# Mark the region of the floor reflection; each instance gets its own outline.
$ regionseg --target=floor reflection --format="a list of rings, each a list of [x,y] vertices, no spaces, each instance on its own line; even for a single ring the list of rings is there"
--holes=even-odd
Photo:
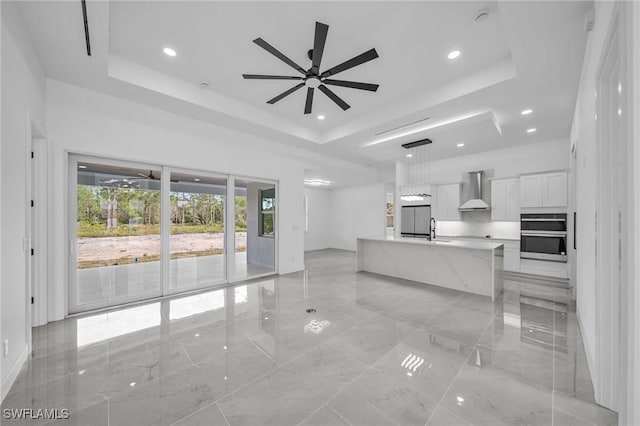
[[[353,253],[334,250],[308,253],[305,272],[285,275],[70,319],[34,329],[32,356],[4,400],[2,408],[68,408],[76,424],[211,424],[271,424],[491,424],[617,424],[616,414],[595,404],[577,320],[566,289],[535,282],[507,280],[503,296],[494,303],[482,297],[367,273],[355,273]]]

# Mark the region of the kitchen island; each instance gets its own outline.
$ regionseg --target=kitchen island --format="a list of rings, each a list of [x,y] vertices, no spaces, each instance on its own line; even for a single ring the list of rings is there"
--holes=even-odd
[[[503,244],[494,242],[480,241],[431,241],[413,238],[371,237],[357,239],[357,271],[365,271],[463,291],[490,297],[493,302],[499,296],[503,289],[502,275],[503,269]]]

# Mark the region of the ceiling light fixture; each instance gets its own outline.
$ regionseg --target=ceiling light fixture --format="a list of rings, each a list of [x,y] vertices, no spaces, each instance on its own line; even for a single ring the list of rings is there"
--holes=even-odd
[[[319,120],[324,120],[325,118],[325,116],[323,115],[318,115],[317,118]]]
[[[521,115],[528,115],[532,113],[532,109],[526,109],[522,111],[521,110]]]
[[[533,133],[537,131],[537,129],[535,128],[530,128],[525,131],[528,133]]]
[[[166,55],[171,57],[175,57],[177,53],[176,52],[174,49],[167,47],[166,46],[163,50],[163,51]]]
[[[81,169],[85,169],[88,167],[85,165],[79,165],[78,168]]]
[[[201,180],[198,178],[194,178],[195,183],[196,182],[199,182]]]
[[[409,171],[406,184],[402,185],[401,190],[400,197],[402,201],[412,202],[417,201],[423,201],[430,197],[429,190],[424,184],[428,181],[427,176],[427,159],[428,148],[433,142],[429,139],[423,139],[418,141],[402,144],[401,146],[406,149],[412,151],[405,156],[412,159],[409,163]]]
[[[451,60],[455,59],[459,57],[461,53],[459,50],[454,50],[450,52],[447,57]]]
[[[332,182],[327,180],[319,179],[305,179],[303,184],[314,186],[326,186],[331,185]]]
[[[464,146],[466,144],[462,143],[459,143],[455,146],[459,147],[459,148]]]

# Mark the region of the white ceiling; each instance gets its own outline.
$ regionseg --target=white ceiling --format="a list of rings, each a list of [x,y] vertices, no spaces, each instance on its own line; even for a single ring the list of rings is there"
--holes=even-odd
[[[85,53],[80,9],[76,2],[24,2],[18,6],[47,74],[53,78],[136,100],[330,156],[383,168],[406,156],[399,144],[426,137],[432,138],[431,157],[436,159],[568,137],[585,46],[584,14],[592,2],[552,1],[528,2],[439,1],[315,2],[218,2],[181,2],[177,1],[119,2],[88,2],[93,54],[89,61]],[[337,75],[333,78],[380,84],[376,93],[333,86],[329,87],[352,106],[345,112],[316,90],[312,115],[303,115],[306,90],[302,89],[271,106],[265,102],[298,82],[294,81],[243,80],[241,73],[297,75],[295,71],[251,41],[260,36],[304,68],[311,67],[306,51],[312,47],[315,21],[330,25],[321,71],[374,47],[381,57]],[[482,9],[490,10],[489,18],[476,23],[473,16]],[[457,60],[447,60],[447,53],[455,48],[463,52]],[[179,53],[172,59],[161,51],[167,45]],[[520,110],[533,107],[534,113],[523,118]],[[529,126],[539,129],[534,135],[524,132]],[[204,79],[210,84],[206,90],[198,85]],[[317,120],[317,114],[325,114],[326,121]],[[454,145],[464,141],[463,149]]]

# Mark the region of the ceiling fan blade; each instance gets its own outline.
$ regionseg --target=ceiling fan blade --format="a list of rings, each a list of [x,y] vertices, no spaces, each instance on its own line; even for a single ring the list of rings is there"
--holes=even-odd
[[[301,73],[301,74],[306,75],[306,71],[301,67],[286,56],[274,47],[267,42],[261,38],[256,38],[253,42],[264,49],[284,62]]]
[[[302,80],[303,78],[304,77],[292,76],[287,76],[267,75],[242,74],[243,78],[246,79],[255,79],[276,80]]]
[[[310,114],[312,111],[312,104],[313,100],[314,90],[312,87],[308,87],[306,100],[304,114]]]
[[[346,87],[356,89],[371,91],[376,92],[379,86],[380,85],[375,84],[356,82],[328,79],[324,79],[323,82],[324,84],[338,86]]]
[[[312,74],[318,75],[321,62],[326,41],[329,26],[316,21],[315,31],[313,52],[312,65]]]
[[[379,57],[375,49],[371,49],[340,64],[322,73],[321,77],[325,78],[338,73],[357,66],[364,63]]]
[[[324,93],[334,102],[344,110],[350,109],[350,105],[349,105],[328,88],[327,87],[323,85],[319,85],[318,88],[320,90]]]
[[[283,98],[289,95],[304,86],[305,86],[305,83],[301,83],[297,85],[275,97],[266,102],[272,104],[276,103],[277,102]]]
[[[137,173],[137,174],[142,177],[144,178],[148,178],[148,175],[146,175],[140,172]]]

